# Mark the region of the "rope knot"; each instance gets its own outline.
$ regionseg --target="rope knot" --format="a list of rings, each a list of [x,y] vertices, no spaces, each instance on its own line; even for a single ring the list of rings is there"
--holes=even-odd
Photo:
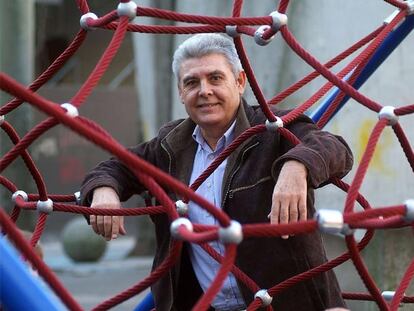
[[[220,242],[224,244],[228,244],[233,243],[238,244],[243,240],[243,236],[242,227],[240,223],[236,221],[232,220],[231,219],[230,225],[227,227],[221,227],[218,232],[218,237]]]
[[[119,17],[124,16],[130,17],[129,18],[129,20],[133,20],[136,17],[137,13],[137,5],[134,1],[130,1],[128,2],[123,2],[119,3],[117,9],[117,13]]]
[[[380,111],[378,115],[378,118],[381,119],[387,119],[388,121],[387,125],[391,125],[391,126],[395,125],[398,121],[398,117],[395,113],[395,108],[392,106],[384,106]]]
[[[17,191],[13,193],[12,197],[12,201],[15,203],[16,203],[17,197],[21,197],[26,203],[28,200],[28,196],[26,192],[21,190],[17,190]]]
[[[81,28],[82,28],[87,31],[90,30],[94,30],[97,28],[88,26],[88,23],[87,23],[89,19],[93,19],[94,20],[98,19],[97,15],[91,12],[89,12],[81,16],[80,20],[80,24]]]
[[[43,213],[50,214],[53,210],[53,202],[52,200],[48,198],[46,201],[38,201],[36,206],[39,213]]]
[[[272,303],[273,297],[269,295],[268,291],[265,289],[260,289],[262,290],[257,291],[254,296],[255,299],[258,298],[262,301],[262,307],[266,307],[268,306]]]
[[[181,240],[182,240],[182,237],[179,232],[179,227],[183,226],[181,225],[185,226],[188,231],[193,232],[193,226],[189,219],[188,219],[184,217],[180,217],[173,221],[170,226],[170,231],[171,235],[174,239]]]

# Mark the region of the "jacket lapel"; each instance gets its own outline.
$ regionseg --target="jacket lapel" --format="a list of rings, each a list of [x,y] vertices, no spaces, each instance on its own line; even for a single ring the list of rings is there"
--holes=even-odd
[[[222,202],[225,198],[226,186],[229,181],[230,175],[235,169],[238,163],[237,162],[239,156],[245,148],[251,144],[253,140],[253,136],[244,141],[234,152],[232,152],[228,159],[225,171],[223,178],[222,189]],[[251,127],[249,120],[251,116],[252,112],[252,108],[242,99],[238,111],[236,119],[235,131],[234,135],[235,139],[243,133],[243,132]]]
[[[167,152],[169,156],[169,173],[183,183],[189,186],[189,183],[193,166],[194,158],[197,148],[197,144],[191,136],[195,127],[195,123],[189,118],[187,118],[177,126],[162,140],[161,144]],[[181,165],[177,165],[178,162]]]

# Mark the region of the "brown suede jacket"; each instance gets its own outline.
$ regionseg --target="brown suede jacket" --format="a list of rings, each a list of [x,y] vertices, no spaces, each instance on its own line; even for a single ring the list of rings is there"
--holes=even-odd
[[[351,169],[353,161],[350,149],[342,138],[317,129],[309,118],[302,116],[286,127],[302,141],[296,147],[277,133],[267,131],[252,137],[239,146],[229,157],[223,180],[223,189],[222,208],[229,216],[242,224],[253,223],[268,223],[273,189],[282,165],[286,160],[293,159],[300,161],[308,168],[308,217],[312,218],[314,211],[314,196],[313,189],[325,184],[332,177],[342,177]],[[236,265],[257,283],[260,288],[267,289],[293,276],[326,262],[326,257],[320,234],[314,233],[297,235],[286,240],[279,238],[246,238],[238,247]],[[197,146],[191,135],[195,126],[191,119],[172,121],[161,128],[157,137],[132,149],[134,153],[188,185],[192,169],[192,165]],[[273,298],[272,307],[279,311],[293,310],[298,311],[323,310],[329,307],[344,306],[337,281],[333,272],[327,272],[293,286],[283,291]],[[178,264],[152,287],[157,311],[183,311],[190,310],[202,293],[193,272],[186,247],[185,246]],[[86,176],[81,189],[83,205],[89,204],[93,189],[102,186],[110,186],[116,190],[122,201],[145,190],[131,171],[116,159],[113,158],[100,164]],[[157,239],[157,249],[153,264],[153,268],[158,266],[168,254],[170,243],[169,222],[166,215],[153,216]],[[249,106],[243,101],[238,110],[235,129],[235,137],[250,127],[265,123],[266,119],[259,106]],[[253,300],[254,294],[239,281],[239,286],[247,305]],[[166,189],[172,200],[178,200],[177,195]],[[277,111],[275,115],[281,115],[286,112]]]

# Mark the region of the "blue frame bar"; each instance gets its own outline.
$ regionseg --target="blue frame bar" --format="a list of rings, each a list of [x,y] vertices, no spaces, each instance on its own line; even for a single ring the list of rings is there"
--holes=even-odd
[[[155,308],[155,305],[152,293],[150,291],[139,304],[138,304],[134,310],[135,311],[149,311]]]
[[[406,17],[404,21],[391,32],[389,34],[385,39],[371,58],[355,82],[353,86],[355,89],[359,89],[365,82],[394,50],[406,37],[411,32],[414,27],[414,14]],[[311,117],[314,122],[318,122],[323,114],[339,94],[342,91],[336,87],[330,94],[325,101],[321,103],[317,109],[311,113]],[[342,101],[334,113],[329,120],[338,112],[349,99],[348,94]]]
[[[0,236],[0,306],[9,311],[19,311],[24,310],[43,311],[47,310],[49,311],[66,310],[63,306],[44,284],[43,284],[30,273],[28,266],[23,263],[15,249],[10,244],[5,237]]]

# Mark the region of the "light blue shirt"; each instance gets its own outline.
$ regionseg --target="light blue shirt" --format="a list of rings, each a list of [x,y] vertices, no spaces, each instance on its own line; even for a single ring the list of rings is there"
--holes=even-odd
[[[190,182],[191,185],[197,178],[211,163],[234,139],[234,135],[235,121],[221,138],[220,138],[214,151],[210,147],[203,137],[200,129],[197,125],[193,133],[193,138],[198,144],[198,146],[194,161]],[[191,262],[196,276],[203,291],[206,291],[214,279],[220,267],[220,265],[198,245],[192,243],[189,250]],[[233,274],[229,274],[220,290],[213,301],[212,306],[217,310],[223,311],[240,310],[245,308],[245,304]],[[217,207],[221,209],[222,193],[222,188],[223,176],[227,162],[227,158],[216,169],[199,187],[196,192]],[[207,225],[219,225],[218,221],[206,211],[190,200],[188,217],[192,222]],[[209,243],[218,253],[224,256],[225,246],[217,241],[214,241]]]

